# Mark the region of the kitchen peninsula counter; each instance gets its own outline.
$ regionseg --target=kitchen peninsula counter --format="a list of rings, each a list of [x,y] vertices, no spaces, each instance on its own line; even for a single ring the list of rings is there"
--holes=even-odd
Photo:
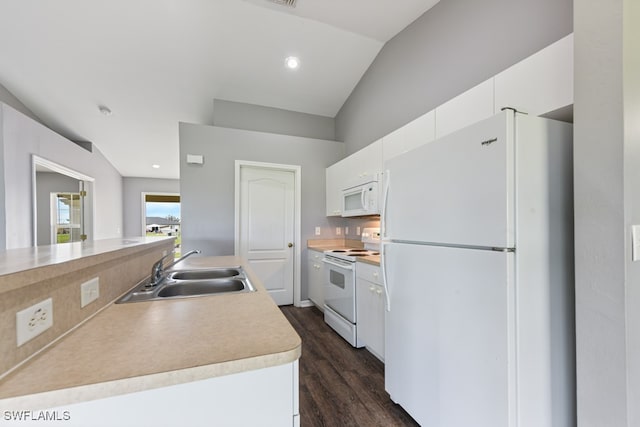
[[[0,385],[0,407],[31,409],[46,408],[191,382],[204,379],[295,362],[301,354],[301,340],[283,315],[261,283],[239,257],[203,257],[193,256],[176,265],[179,269],[235,266],[242,265],[257,292],[229,294],[122,304],[109,304],[100,312],[1,380]]]
[[[0,251],[0,294],[10,291],[40,280],[44,277],[49,277],[68,273],[100,263],[106,262],[144,250],[154,246],[161,246],[175,239],[171,237],[133,237],[131,238],[118,238],[33,247]]]

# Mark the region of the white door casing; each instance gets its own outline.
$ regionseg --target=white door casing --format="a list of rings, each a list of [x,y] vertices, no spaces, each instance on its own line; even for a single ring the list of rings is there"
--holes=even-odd
[[[236,161],[235,254],[245,259],[253,272],[257,275],[278,305],[300,304],[299,288],[300,254],[299,246],[300,200],[300,170],[298,166],[279,165],[263,163]]]

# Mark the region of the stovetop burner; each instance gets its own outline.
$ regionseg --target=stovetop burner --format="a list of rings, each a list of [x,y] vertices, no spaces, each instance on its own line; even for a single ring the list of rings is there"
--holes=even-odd
[[[331,250],[325,251],[325,254],[341,259],[351,261],[355,261],[355,257],[360,257],[374,255],[379,255],[379,252],[374,250],[368,249],[357,249],[345,249]]]

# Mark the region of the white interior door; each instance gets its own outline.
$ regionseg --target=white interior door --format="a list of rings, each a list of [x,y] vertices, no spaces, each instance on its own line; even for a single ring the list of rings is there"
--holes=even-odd
[[[278,305],[293,304],[294,266],[295,208],[295,176],[293,171],[241,165],[239,180],[240,187],[239,198],[239,255],[245,259],[262,282]]]

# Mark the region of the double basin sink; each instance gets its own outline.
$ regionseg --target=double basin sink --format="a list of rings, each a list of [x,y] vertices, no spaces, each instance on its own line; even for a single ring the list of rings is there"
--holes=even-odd
[[[205,269],[169,271],[157,285],[152,287],[150,277],[139,283],[130,291],[115,303],[123,303],[149,301],[223,294],[252,292],[256,290],[247,277],[242,267],[228,267],[224,268],[211,268]]]

